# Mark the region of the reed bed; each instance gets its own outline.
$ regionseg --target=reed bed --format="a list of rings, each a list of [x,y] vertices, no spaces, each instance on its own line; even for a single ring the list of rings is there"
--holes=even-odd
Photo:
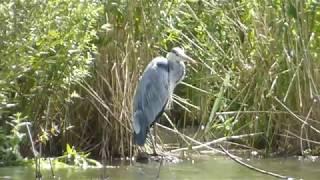
[[[124,157],[133,155],[137,149],[132,143],[132,132],[131,121],[132,99],[138,80],[145,67],[153,57],[165,54],[172,46],[182,46],[195,59],[199,62],[199,66],[189,66],[185,81],[177,87],[174,98],[174,108],[168,112],[168,116],[163,116],[161,123],[171,131],[178,135],[178,149],[190,149],[193,144],[196,149],[223,137],[244,137],[237,139],[227,138],[223,140],[232,143],[231,147],[252,147],[265,150],[266,155],[273,153],[304,154],[319,154],[320,130],[319,119],[319,60],[320,22],[319,5],[317,1],[296,0],[270,1],[263,0],[259,1],[244,0],[238,1],[164,1],[154,2],[142,0],[138,1],[100,1],[99,5],[104,10],[97,12],[95,24],[97,31],[93,38],[88,41],[93,47],[90,52],[93,60],[90,66],[80,67],[86,69],[89,73],[58,89],[58,93],[37,92],[37,99],[31,107],[19,106],[23,109],[14,109],[10,112],[22,112],[29,117],[34,118],[35,129],[43,129],[35,132],[35,137],[46,137],[51,146],[46,145],[47,153],[53,152],[58,155],[68,143],[85,152],[91,152],[92,156],[105,159],[117,156]],[[197,130],[186,136],[183,132],[190,127]],[[50,127],[54,133],[44,136]],[[159,141],[167,142],[160,137]],[[21,103],[27,103],[22,98]]]

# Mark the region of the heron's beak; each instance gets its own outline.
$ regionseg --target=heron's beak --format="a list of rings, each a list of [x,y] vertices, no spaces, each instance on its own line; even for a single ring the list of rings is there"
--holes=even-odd
[[[194,64],[198,63],[193,59],[185,54],[180,55],[187,61],[185,62],[189,62],[193,64]]]

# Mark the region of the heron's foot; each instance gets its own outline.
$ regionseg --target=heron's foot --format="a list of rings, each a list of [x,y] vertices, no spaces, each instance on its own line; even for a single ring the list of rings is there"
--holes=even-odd
[[[159,154],[155,151],[151,154],[149,155],[153,156],[159,156]]]
[[[148,163],[149,159],[149,155],[145,152],[139,152],[136,157],[136,162],[144,163]]]

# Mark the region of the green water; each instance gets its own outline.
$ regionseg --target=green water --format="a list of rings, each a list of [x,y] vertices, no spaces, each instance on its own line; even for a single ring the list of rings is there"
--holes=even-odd
[[[207,157],[200,160],[186,161],[176,164],[165,164],[161,167],[159,179],[166,180],[187,180],[226,179],[275,179],[275,178],[258,173],[241,166],[229,159],[222,157]],[[159,163],[153,161],[152,163],[146,164],[135,163],[131,165],[120,165],[114,168],[107,168],[105,172],[101,169],[85,169],[87,170],[71,168],[55,170],[55,174],[58,178],[56,179],[72,179],[76,180],[85,179],[101,179],[104,173],[111,180],[118,180],[122,179],[135,180],[149,180],[156,179],[158,171]],[[288,159],[258,159],[247,161],[246,162],[261,168],[282,174],[305,179],[320,179],[320,161],[300,160],[292,158]],[[30,180],[35,179],[33,169],[29,167],[2,167],[0,170],[0,179]],[[43,179],[52,179],[50,170],[42,170]]]

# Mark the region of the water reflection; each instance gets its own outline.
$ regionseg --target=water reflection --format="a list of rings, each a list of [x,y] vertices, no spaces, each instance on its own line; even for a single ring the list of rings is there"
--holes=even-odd
[[[206,157],[208,158],[191,161],[186,161],[176,164],[163,164],[160,170],[160,179],[169,180],[194,180],[198,179],[202,180],[209,179],[275,179],[272,177],[266,176],[250,170],[237,164],[230,160],[223,157]],[[71,168],[55,169],[56,176],[61,179],[74,179],[78,180],[83,179],[102,179],[104,173],[106,174],[110,180],[126,179],[131,180],[155,180],[157,176],[159,167],[159,162],[152,162],[147,164],[135,163],[131,165],[122,164],[115,168],[107,168],[105,173],[102,169],[86,169],[86,170]],[[291,158],[287,159],[262,159],[250,160],[249,163],[258,167],[278,173],[306,179],[319,179],[320,175],[320,162],[318,161],[313,162],[309,160],[299,160]],[[34,179],[34,172],[32,168],[24,167],[4,167],[0,169],[0,179]],[[42,170],[42,172],[44,179],[52,179],[49,168],[48,170]]]

